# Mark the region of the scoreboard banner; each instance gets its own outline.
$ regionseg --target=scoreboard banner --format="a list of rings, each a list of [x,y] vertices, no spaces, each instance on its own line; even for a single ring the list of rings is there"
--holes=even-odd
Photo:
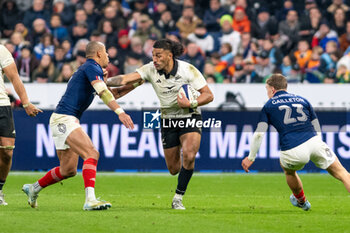
[[[141,111],[128,111],[134,122],[135,127],[132,131],[125,128],[120,122],[116,114],[111,111],[86,111],[81,119],[81,124],[100,153],[98,171],[167,171],[162,146],[157,109]],[[222,172],[233,172],[242,171],[241,160],[248,154],[252,137],[258,118],[259,111],[203,111],[203,128],[201,146],[196,161],[195,170],[203,172],[211,171]],[[47,170],[59,164],[49,126],[49,120],[52,110],[46,110],[35,118],[28,117],[23,110],[14,110],[14,118],[17,135],[13,160],[12,170]],[[345,111],[317,111],[323,133],[323,139],[335,152],[345,168],[350,169],[350,126],[349,113]],[[271,126],[264,138],[256,160],[251,170],[262,172],[269,172],[282,171],[279,164],[279,141],[278,134]],[[304,171],[314,172],[321,171],[311,163],[304,168]],[[82,160],[78,167],[81,169]]]

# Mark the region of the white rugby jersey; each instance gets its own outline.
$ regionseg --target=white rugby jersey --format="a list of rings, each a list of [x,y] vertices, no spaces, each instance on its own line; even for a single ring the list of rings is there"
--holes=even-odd
[[[8,96],[6,90],[4,83],[3,72],[3,68],[7,67],[8,66],[14,62],[14,60],[11,54],[6,47],[0,44],[0,106],[8,106],[10,105],[10,101]]]
[[[143,66],[136,70],[140,75],[143,80],[149,81],[152,85],[160,101],[162,118],[184,118],[189,117],[193,114],[200,114],[200,108],[193,109],[183,109],[178,106],[177,99],[177,95],[179,90],[183,84],[189,84],[196,90],[200,89],[207,85],[206,81],[201,72],[192,65],[186,62],[179,60],[175,60],[173,69],[167,76],[163,71],[158,71],[154,66],[153,61]]]

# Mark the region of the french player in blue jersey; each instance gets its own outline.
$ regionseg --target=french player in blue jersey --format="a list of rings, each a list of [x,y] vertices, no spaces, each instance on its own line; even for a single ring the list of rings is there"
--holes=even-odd
[[[96,170],[99,154],[88,135],[82,129],[79,121],[82,114],[89,106],[97,93],[106,105],[118,115],[119,119],[127,128],[132,129],[134,126],[130,116],[125,113],[115,100],[114,96],[107,87],[104,81],[104,70],[107,66],[109,61],[105,46],[102,43],[93,41],[88,43],[86,50],[87,61],[74,74],[68,83],[66,91],[58,104],[56,109],[50,119],[50,128],[52,132],[57,154],[60,161],[60,166],[51,169],[48,173],[33,184],[24,184],[22,190],[28,195],[28,202],[32,208],[36,208],[38,193],[44,188],[65,179],[76,175],[79,156],[84,160],[82,171],[84,181],[86,198],[83,210],[101,210],[111,208],[111,203],[96,199],[94,187],[95,187]]]
[[[243,169],[248,172],[251,165],[253,164],[265,133],[270,125],[274,126],[278,132],[281,150],[280,157],[280,164],[286,176],[287,183],[293,193],[290,197],[290,201],[294,206],[299,207],[306,211],[311,208],[311,204],[305,197],[302,183],[296,171],[302,169],[310,160],[317,166],[328,171],[332,176],[341,181],[350,193],[350,175],[347,171],[341,164],[335,154],[326,143],[322,141],[321,130],[319,122],[311,104],[305,98],[287,92],[287,80],[282,74],[273,74],[266,82],[266,88],[269,99],[261,111],[258,126],[254,133],[249,155],[243,159],[242,164]]]

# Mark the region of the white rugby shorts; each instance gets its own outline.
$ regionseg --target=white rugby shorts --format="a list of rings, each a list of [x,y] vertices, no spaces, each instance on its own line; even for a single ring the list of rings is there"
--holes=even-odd
[[[299,170],[303,168],[310,160],[318,167],[322,169],[326,169],[335,161],[336,157],[335,153],[330,149],[328,145],[324,142],[322,140],[319,136],[314,136],[307,141],[291,149],[285,151],[281,151],[280,160],[281,165],[285,168],[293,170]]]
[[[65,144],[67,138],[73,130],[77,129],[77,128],[81,127],[79,121],[76,117],[68,115],[62,114],[53,113],[50,118],[50,122],[49,123],[56,149],[59,150],[64,150],[70,148],[66,143]]]

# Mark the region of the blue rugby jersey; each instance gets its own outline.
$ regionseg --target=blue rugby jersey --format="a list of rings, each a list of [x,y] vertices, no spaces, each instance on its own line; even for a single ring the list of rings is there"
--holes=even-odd
[[[265,122],[270,125],[273,125],[277,130],[279,134],[280,146],[282,151],[288,150],[297,146],[303,143],[316,135],[316,132],[311,122],[313,120],[317,118],[317,117],[310,103],[305,98],[283,91],[278,91],[264,106],[260,113],[259,122]]]
[[[91,83],[92,81],[97,80],[103,80],[103,72],[101,66],[96,62],[92,59],[87,59],[87,61],[81,66],[78,69],[73,75],[69,81],[65,93],[62,97],[56,108],[55,113],[70,115],[77,117],[79,119],[84,111],[87,109],[92,102],[95,96],[95,91]]]

